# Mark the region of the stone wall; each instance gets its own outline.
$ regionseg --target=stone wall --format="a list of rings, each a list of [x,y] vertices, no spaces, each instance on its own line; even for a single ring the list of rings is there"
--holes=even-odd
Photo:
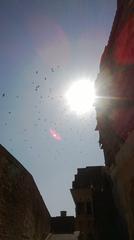
[[[116,201],[120,210],[121,214],[123,214],[127,220],[130,238],[132,240],[134,239],[134,130],[129,136],[124,144],[116,156],[115,165],[114,167],[110,169],[110,173],[114,184],[114,194],[117,195],[118,193],[118,199],[115,199],[118,201]]]
[[[72,185],[71,193],[76,206],[75,230],[80,231],[80,235],[79,239],[86,240],[94,239],[95,240],[120,240],[118,239],[124,240],[128,240],[128,232],[124,224],[123,218],[119,213],[114,201],[112,191],[112,183],[111,179],[107,173],[106,167],[102,166],[98,166],[94,167],[90,167],[85,168],[81,169],[78,169],[78,172]]]
[[[130,239],[134,240],[134,173],[134,156],[133,152],[134,146],[134,140],[133,136],[134,126],[134,0],[117,0],[117,9],[112,29],[108,43],[101,58],[100,69],[96,82],[96,87],[98,98],[96,103],[97,121],[97,125],[96,129],[99,131],[100,139],[99,138],[100,147],[104,150],[105,161],[108,171],[113,181],[113,188],[114,198],[120,212],[127,222]]]
[[[97,117],[97,130],[99,130],[100,138],[100,147],[104,149],[105,159],[106,165],[110,165],[114,163],[116,153],[119,151],[120,147],[124,143],[128,136],[130,132],[134,130],[134,83],[133,79],[134,73],[134,1],[128,0],[118,1],[118,6],[112,30],[110,36],[108,44],[105,48],[104,52],[101,59],[100,67],[100,71],[97,78],[96,83],[96,87],[98,98],[96,105]]]
[[[44,240],[48,234],[50,230],[50,215],[40,194],[34,181],[32,176],[7,150],[0,145],[0,239],[3,240]]]

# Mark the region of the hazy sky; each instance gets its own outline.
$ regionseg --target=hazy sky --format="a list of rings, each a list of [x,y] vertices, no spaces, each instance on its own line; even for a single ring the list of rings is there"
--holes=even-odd
[[[1,0],[0,3],[0,143],[8,149],[32,174],[42,195],[51,215],[58,215],[60,210],[67,210],[69,214],[74,214],[75,207],[70,192],[71,185],[78,168],[94,165],[99,165],[103,164],[103,152],[99,149],[98,140],[98,133],[94,131],[96,124],[96,119],[94,111],[81,117],[70,111],[64,99],[64,95],[71,83],[84,76],[94,81],[99,70],[99,64],[100,58],[109,36],[116,9],[116,0]],[[50,128],[55,130],[61,135],[61,141],[57,141],[50,135]]]

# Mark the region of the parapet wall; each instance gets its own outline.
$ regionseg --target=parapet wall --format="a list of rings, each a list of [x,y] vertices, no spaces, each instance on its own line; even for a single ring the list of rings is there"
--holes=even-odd
[[[0,239],[3,240],[44,240],[48,234],[50,230],[50,215],[41,196],[33,179],[30,173],[9,153],[0,145]]]

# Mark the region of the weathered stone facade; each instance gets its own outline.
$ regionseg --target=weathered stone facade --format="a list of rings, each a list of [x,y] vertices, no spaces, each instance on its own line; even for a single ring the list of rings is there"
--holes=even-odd
[[[32,176],[5,148],[0,145],[0,239],[3,240],[44,240],[48,234],[50,230],[50,215],[37,188]]]
[[[97,122],[96,130],[99,131],[100,138],[99,143],[104,152],[105,159],[105,163],[107,167],[108,173],[111,177],[113,182],[113,191],[116,203],[120,212],[127,222],[130,239],[134,240],[134,166],[134,0],[117,0],[117,10],[108,44],[105,48],[101,61],[100,68],[100,72],[96,81],[96,86],[98,98],[96,102]]]
[[[94,166],[78,169],[77,175],[75,175],[75,179],[73,182],[71,191],[76,207],[76,211],[75,230],[80,231],[80,235],[79,239],[82,240],[114,240],[119,239],[124,240],[128,240],[128,233],[125,227],[123,220],[118,211],[113,199],[112,188],[112,183],[106,170],[104,166]]]

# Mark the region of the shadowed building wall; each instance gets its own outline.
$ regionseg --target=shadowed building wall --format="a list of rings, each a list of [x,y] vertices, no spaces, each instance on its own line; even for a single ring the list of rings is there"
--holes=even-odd
[[[75,220],[74,216],[68,216],[66,215],[66,211],[61,211],[61,215],[60,216],[52,217],[51,218],[51,233],[56,234],[64,234],[68,233],[69,234],[73,234],[75,230],[74,226]]]
[[[51,232],[48,236],[46,240],[77,240],[80,233],[75,231],[75,227],[74,222],[75,224],[75,220],[74,216],[68,216],[66,215],[66,211],[61,211],[61,216],[51,217]]]
[[[79,169],[76,176],[75,174],[75,179],[73,182],[71,191],[76,207],[76,220],[75,227],[77,231],[80,231],[80,240],[117,240],[119,239],[124,240],[128,240],[126,230],[124,227],[122,219],[118,212],[113,200],[111,182],[106,172],[105,167],[101,166],[88,167]]]
[[[5,148],[0,145],[0,239],[3,240],[44,240],[48,234],[50,230],[50,215],[37,188],[32,176]]]
[[[96,102],[97,122],[96,130],[98,130],[100,136],[99,143],[104,152],[106,166],[113,182],[113,191],[116,204],[120,212],[126,221],[128,226],[130,239],[134,240],[134,213],[133,209],[134,197],[134,124],[134,0],[117,0],[117,10],[112,29],[108,43],[101,58],[100,69],[96,82],[96,89],[98,98]]]

